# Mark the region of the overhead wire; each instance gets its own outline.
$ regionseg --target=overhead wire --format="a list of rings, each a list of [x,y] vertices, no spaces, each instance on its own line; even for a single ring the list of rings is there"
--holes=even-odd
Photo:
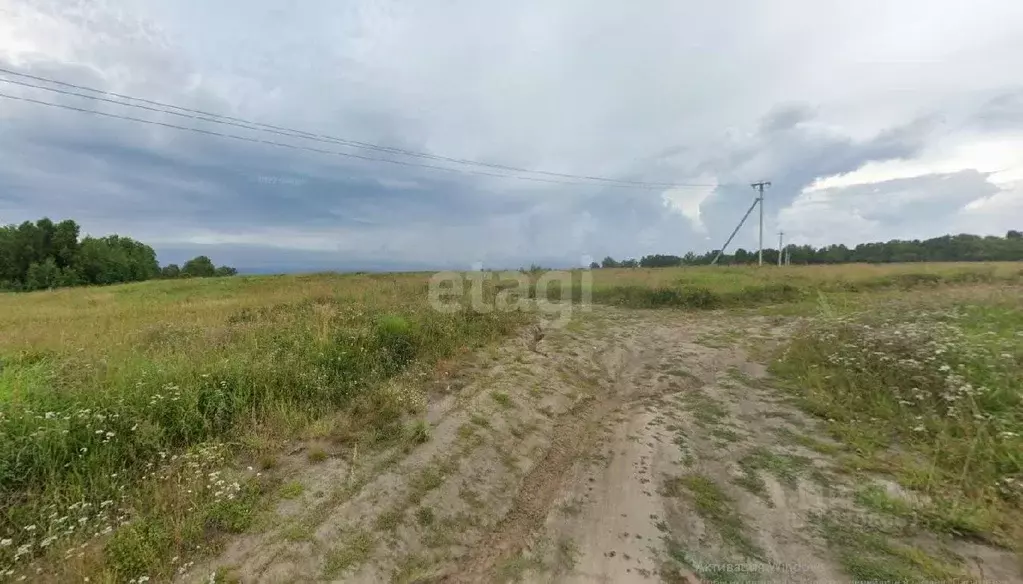
[[[575,179],[577,182],[547,180],[531,177],[493,173],[370,157],[330,151],[326,152],[368,160],[385,162],[445,171],[512,178],[557,184],[569,184],[582,185],[602,183],[606,186],[635,187],[660,190],[676,188],[714,188],[716,184],[676,183],[663,183],[554,172],[444,156],[347,139],[248,120],[103,90],[11,70],[0,67],[2,73],[88,92],[158,106],[152,107],[37,85],[0,77],[1,82],[87,99],[187,118],[284,136],[342,145],[353,148],[370,150],[405,156],[492,168],[511,172],[537,174],[548,176]],[[99,113],[94,110],[68,107],[77,111]],[[36,100],[25,99],[42,105],[58,105]],[[142,119],[112,115],[134,121],[148,122]],[[204,132],[216,135],[233,136],[215,132]],[[185,128],[171,124],[167,127]],[[273,141],[261,141],[268,144]]]
[[[208,135],[292,149],[339,156],[375,162],[382,162],[401,166],[421,168],[467,174],[564,185],[587,186],[596,186],[650,190],[665,190],[666,187],[637,185],[587,183],[576,181],[563,181],[538,177],[503,174],[471,169],[463,169],[416,163],[406,161],[365,156],[357,154],[294,144],[196,128],[116,114],[39,100],[31,98],[0,93],[0,98],[8,99],[106,117],[147,124]]]

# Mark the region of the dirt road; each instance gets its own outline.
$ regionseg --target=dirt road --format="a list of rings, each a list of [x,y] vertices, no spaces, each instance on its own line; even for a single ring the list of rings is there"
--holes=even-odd
[[[789,336],[794,323],[762,317],[710,313],[626,312],[598,309],[561,330],[549,330],[538,346],[521,337],[477,356],[475,363],[429,400],[430,439],[410,452],[357,453],[313,466],[292,461],[292,496],[281,500],[267,529],[232,542],[220,557],[189,572],[184,580],[207,581],[214,570],[243,582],[683,582],[736,581],[849,582],[850,555],[866,549],[884,563],[888,547],[861,548],[857,533],[846,533],[852,515],[867,533],[885,529],[852,504],[858,485],[837,471],[830,457],[834,447],[814,431],[814,422],[786,403],[782,393],[769,388],[764,366],[751,356]],[[1012,554],[975,546],[970,549],[917,537],[913,549],[962,562],[962,569],[1011,582],[1017,575]]]

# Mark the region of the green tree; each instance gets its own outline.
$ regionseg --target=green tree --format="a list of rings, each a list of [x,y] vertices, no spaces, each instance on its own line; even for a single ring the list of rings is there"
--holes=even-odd
[[[168,279],[172,279],[177,278],[181,276],[181,269],[177,264],[171,263],[161,269],[161,278]]]
[[[57,285],[60,287],[70,287],[82,285],[86,283],[74,266],[68,266],[61,269]]]
[[[673,267],[681,265],[683,259],[679,256],[671,255],[656,254],[642,257],[639,262],[639,267]]]
[[[182,268],[181,272],[184,277],[211,277],[216,275],[216,268],[208,256],[200,255],[186,262]]]
[[[112,235],[101,238],[86,237],[82,242],[78,251],[78,261],[75,267],[87,284],[110,284],[122,282],[139,281],[155,278],[160,272],[153,248],[129,238]]]
[[[0,290],[20,290],[95,284],[100,285],[146,280],[161,277],[176,277],[185,271],[173,264],[161,270],[152,247],[130,238],[117,235],[79,239],[80,227],[74,220],[67,219],[56,223],[45,217],[34,222],[26,221],[18,225],[0,225]],[[226,266],[216,268],[207,256],[198,256],[187,264],[188,276],[235,275],[236,269]]]
[[[126,281],[127,275],[125,268],[126,260],[117,248],[111,245],[107,238],[102,239],[87,237],[81,241],[76,268],[86,283],[102,285]]]
[[[45,217],[40,219],[36,223],[36,242],[34,251],[34,255],[37,262],[41,262],[54,255],[54,239],[56,227],[50,218]]]
[[[79,247],[79,227],[75,221],[71,220],[63,220],[55,226],[52,240],[53,254],[57,265],[63,269],[73,265],[75,262]]]
[[[42,263],[33,263],[30,265],[26,275],[25,289],[30,290],[36,290],[54,288],[60,286],[61,275],[61,271],[52,257],[45,259]]]

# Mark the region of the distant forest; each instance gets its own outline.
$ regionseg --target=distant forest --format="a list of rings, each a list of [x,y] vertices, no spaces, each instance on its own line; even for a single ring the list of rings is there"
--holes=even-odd
[[[88,237],[79,240],[80,228],[74,220],[66,220],[55,223],[46,217],[34,223],[27,221],[17,225],[12,224],[0,227],[0,290],[23,291],[86,285],[100,285],[165,278],[206,277],[235,275],[236,269],[227,266],[215,267],[209,257],[201,256],[191,259],[182,266],[171,264],[161,268],[151,247],[127,237],[112,235],[100,238]]]
[[[888,263],[914,262],[991,261],[1023,261],[1023,233],[1010,229],[1005,237],[962,234],[945,236],[924,240],[892,240],[887,242],[865,243],[851,248],[844,245],[833,245],[817,248],[808,245],[783,247],[790,264]],[[717,254],[718,249],[700,255],[690,252],[683,256],[665,255],[649,255],[638,259],[616,260],[607,256],[601,263],[593,262],[590,268],[635,267],[671,267],[687,265],[709,265]],[[717,263],[728,265],[745,265],[757,262],[757,250],[748,251],[739,247],[733,254],[724,254]],[[779,249],[763,249],[764,263],[778,264]]]

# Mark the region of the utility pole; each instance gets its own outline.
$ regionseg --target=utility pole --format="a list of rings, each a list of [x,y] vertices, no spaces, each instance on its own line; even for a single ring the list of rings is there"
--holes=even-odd
[[[759,191],[758,201],[760,206],[759,248],[758,257],[758,265],[763,266],[763,237],[764,191],[765,187],[770,187],[771,183],[768,181],[762,181],[757,183],[752,183],[751,186]]]
[[[753,210],[757,206],[759,199],[753,202],[726,242],[718,252],[710,264],[715,265],[725,252],[727,247],[741,228],[744,223]]]
[[[783,265],[783,241],[784,231],[779,231],[779,237],[778,260],[778,265],[779,267]]]

